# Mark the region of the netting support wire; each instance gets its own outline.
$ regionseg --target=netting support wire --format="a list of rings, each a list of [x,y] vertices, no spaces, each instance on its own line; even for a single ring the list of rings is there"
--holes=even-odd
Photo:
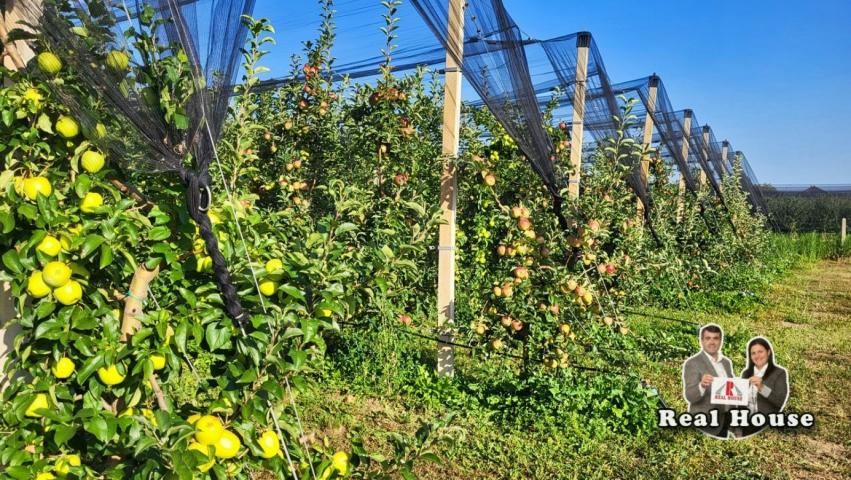
[[[284,378],[287,390],[300,433],[300,440],[304,448],[308,458],[308,462],[310,466],[311,473],[313,478],[316,479],[316,475],[311,457],[310,450],[303,428],[294,399],[294,395],[287,377],[285,376]]]
[[[269,409],[280,443],[283,448],[288,465],[289,465],[293,480],[299,480],[298,475],[284,439],[285,438],[280,427],[279,420],[270,401],[267,399],[267,406]]]
[[[570,142],[570,158],[571,172],[569,177],[568,192],[568,197],[574,199],[579,197],[579,184],[581,173],[582,151],[584,128],[585,101],[588,59],[591,36],[589,32],[582,32],[577,35],[576,42],[577,55],[572,114],[572,118]]]
[[[448,0],[448,14],[446,59],[444,94],[442,141],[442,155],[444,160],[439,199],[443,222],[439,228],[438,274],[437,289],[437,328],[442,331],[438,345],[437,360],[437,371],[440,376],[454,376],[454,352],[451,344],[452,336],[449,327],[454,323],[455,283],[455,259],[457,172],[455,161],[459,152],[462,74],[460,68],[463,56],[464,42],[464,11],[466,4],[465,0]]]
[[[702,323],[686,320],[680,319],[673,317],[643,312],[636,310],[625,308],[621,311],[628,314],[670,321],[689,325],[702,326]]]
[[[213,138],[212,132],[206,119],[206,113],[202,103],[202,113],[206,131],[210,141],[213,146],[213,154],[228,201],[246,258],[248,267],[252,277],[264,314],[268,313],[263,297],[260,291],[258,279],[254,271],[253,263],[234,205],[234,199],[232,193],[228,187],[221,162],[217,152]],[[267,400],[267,404],[274,423],[279,440],[279,442],[283,449],[294,480],[298,480],[298,475],[291,457],[288,450],[278,419],[271,402]],[[314,480],[316,479],[315,473],[311,461],[311,470]],[[297,415],[297,410],[293,403],[293,407]],[[242,328],[242,322],[239,322],[240,328]],[[243,337],[245,333],[243,329]],[[300,421],[299,428],[301,428]]]
[[[606,374],[629,376],[628,372],[571,364],[569,367],[575,370],[590,371]],[[406,327],[391,327],[391,329],[403,334],[431,341],[440,342],[442,341],[440,336],[435,337],[416,332]],[[497,356],[527,362],[529,359],[524,356],[495,351],[490,354]],[[450,345],[472,351],[480,350],[483,347],[450,341]],[[341,325],[346,325],[356,327],[363,327],[367,325],[365,322],[357,323],[353,322],[337,321]]]

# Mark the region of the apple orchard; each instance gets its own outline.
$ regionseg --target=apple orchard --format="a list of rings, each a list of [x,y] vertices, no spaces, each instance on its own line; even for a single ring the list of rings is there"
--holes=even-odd
[[[307,435],[303,402],[336,376],[389,386],[423,397],[418,385],[440,385],[432,374],[437,336],[436,294],[443,90],[437,75],[424,69],[393,75],[390,55],[376,82],[332,82],[333,22],[329,20],[292,67],[294,81],[272,89],[256,89],[273,32],[267,20],[242,19],[248,34],[240,59],[242,75],[228,104],[215,154],[209,222],[246,316],[242,324],[228,315],[207,241],[187,211],[184,185],[178,175],[135,168],[139,135],[121,113],[91,89],[83,68],[94,68],[123,87],[126,97],[157,113],[169,130],[185,135],[193,87],[191,59],[180,48],[166,49],[151,41],[163,20],[145,10],[134,28],[117,44],[109,28],[67,26],[97,62],[87,67],[39,36],[30,41],[37,52],[21,69],[2,69],[0,146],[5,163],[0,178],[0,278],[11,289],[17,332],[5,367],[8,378],[0,400],[0,466],[10,478],[413,478],[413,465],[438,459],[430,449],[442,430],[436,426],[400,439],[391,454],[377,452],[359,437],[333,442]],[[499,416],[516,419],[527,406],[541,418],[551,415],[613,431],[643,434],[653,429],[656,402],[626,367],[642,344],[622,310],[630,305],[685,306],[750,283],[767,243],[763,217],[752,212],[740,184],[741,166],[723,180],[723,207],[705,184],[698,194],[681,197],[669,166],[650,148],[622,135],[636,121],[628,101],[622,112],[621,134],[600,145],[582,176],[582,194],[563,203],[566,228],[558,224],[551,197],[512,138],[485,107],[463,106],[457,169],[456,296],[452,338],[460,345],[456,369],[468,372],[455,382],[501,382],[500,405]],[[641,159],[649,159],[653,215],[642,219],[626,175]],[[546,130],[556,148],[554,164],[559,176],[570,175],[568,127],[552,120],[552,107],[545,110]],[[601,376],[584,375],[584,370],[620,371],[615,392]]]

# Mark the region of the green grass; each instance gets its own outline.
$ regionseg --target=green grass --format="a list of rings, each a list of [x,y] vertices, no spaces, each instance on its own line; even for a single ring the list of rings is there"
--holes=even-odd
[[[686,410],[679,383],[682,360],[697,350],[696,327],[647,316],[632,315],[628,320],[632,336],[644,352],[633,360],[634,376],[603,376],[593,373],[567,374],[560,384],[542,385],[525,399],[507,380],[518,373],[517,365],[505,360],[483,368],[481,359],[458,352],[458,377],[454,380],[438,380],[432,373],[431,345],[424,341],[383,338],[379,344],[364,343],[352,356],[372,354],[372,366],[381,366],[380,375],[372,376],[366,367],[338,370],[326,378],[321,388],[300,396],[301,414],[311,438],[327,438],[331,445],[345,447],[352,435],[361,438],[370,450],[391,454],[392,431],[412,435],[420,425],[454,412],[453,441],[441,443],[437,449],[442,464],[420,463],[414,471],[422,479],[562,479],[644,478],[649,479],[792,479],[797,478],[842,479],[851,477],[851,407],[851,323],[851,260],[818,260],[839,256],[838,241],[818,234],[773,237],[773,261],[778,263],[774,275],[787,274],[759,292],[763,302],[735,312],[648,309],[643,312],[704,323],[710,321],[721,324],[727,335],[724,348],[738,372],[744,364],[744,348],[750,336],[766,335],[775,345],[778,362],[790,371],[791,395],[786,410],[816,414],[815,428],[766,432],[744,441],[717,441],[690,430],[642,430],[640,421],[617,433],[609,428],[624,422],[609,422],[606,405],[588,405],[588,398],[570,396],[576,392],[591,392],[592,403],[612,400],[606,394],[640,378],[649,380],[668,404],[679,411]],[[637,407],[633,414],[655,416],[655,410]]]

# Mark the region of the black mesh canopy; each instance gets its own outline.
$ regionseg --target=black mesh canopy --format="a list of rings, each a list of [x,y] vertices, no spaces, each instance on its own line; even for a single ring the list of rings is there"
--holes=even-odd
[[[120,119],[121,128],[98,144],[126,169],[135,173],[175,172],[187,187],[186,202],[189,213],[198,226],[212,260],[216,279],[231,317],[242,322],[244,313],[206,212],[211,200],[209,169],[225,117],[247,31],[240,17],[252,13],[254,0],[215,0],[203,2],[160,0],[109,2],[101,0],[80,0],[58,3],[29,0],[21,3],[29,17],[39,19],[41,39],[49,50],[56,52],[85,86],[96,94],[100,108],[109,110]],[[58,95],[85,127],[91,128],[96,121],[94,110],[71,92],[57,84],[53,84]],[[144,36],[148,49],[129,43],[125,34],[130,30]],[[80,27],[84,27],[88,33],[80,36]]]
[[[524,43],[518,27],[508,14],[500,0],[469,0],[464,10],[463,52],[449,43],[449,27],[448,2],[444,0],[412,0],[413,4],[446,51],[461,65],[465,78],[526,156],[556,199],[559,191],[551,159],[553,148],[552,142],[543,125],[543,118],[537,102],[526,58]]]

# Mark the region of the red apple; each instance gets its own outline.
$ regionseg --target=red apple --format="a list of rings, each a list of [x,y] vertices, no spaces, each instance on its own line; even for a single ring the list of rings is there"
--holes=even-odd
[[[601,225],[599,221],[594,219],[590,220],[589,219],[588,225],[587,223],[589,229],[593,232],[597,232],[600,229]]]
[[[399,186],[401,186],[408,182],[408,175],[404,173],[401,173],[394,176],[394,183]]]

